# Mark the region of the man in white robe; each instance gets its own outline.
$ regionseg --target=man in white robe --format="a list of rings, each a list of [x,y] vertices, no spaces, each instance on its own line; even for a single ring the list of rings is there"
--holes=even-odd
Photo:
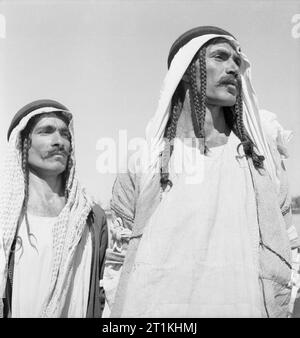
[[[292,232],[290,214],[290,202],[285,170],[275,140],[264,131],[255,95],[251,84],[249,62],[242,52],[236,39],[229,33],[217,27],[206,26],[193,29],[180,36],[171,47],[168,59],[169,70],[165,79],[157,111],[147,128],[146,135],[150,151],[150,161],[143,164],[141,169],[129,168],[128,174],[118,176],[114,186],[111,206],[115,216],[113,232],[114,246],[107,254],[106,276],[115,276],[114,285],[108,277],[104,283],[111,298],[107,300],[113,317],[288,317],[291,286],[291,243],[287,234]],[[299,244],[294,240],[293,248]]]
[[[100,280],[103,274],[104,256],[107,245],[107,235],[106,218],[102,209],[93,202],[78,181],[75,169],[75,153],[72,115],[66,107],[54,100],[39,100],[30,103],[19,110],[12,120],[8,133],[8,149],[0,184],[0,254],[1,258],[0,269],[0,284],[1,298],[4,298],[4,316],[9,317],[100,317],[103,307],[103,292],[100,288]]]

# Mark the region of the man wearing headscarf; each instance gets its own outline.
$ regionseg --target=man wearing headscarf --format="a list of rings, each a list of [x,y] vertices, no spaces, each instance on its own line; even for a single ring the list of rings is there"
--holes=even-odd
[[[289,133],[283,130],[272,113],[260,112],[250,78],[250,64],[235,38],[229,33],[217,27],[206,26],[192,29],[180,36],[171,47],[168,59],[168,72],[166,76],[157,110],[146,131],[147,148],[142,151],[141,158],[146,159],[141,165],[137,163],[124,174],[118,176],[114,185],[111,206],[114,214],[113,247],[107,251],[106,276],[115,276],[114,286],[108,278],[104,282],[112,317],[288,317],[292,281],[291,249],[298,246],[295,230],[291,225],[291,201],[288,191],[285,168],[282,159],[286,154],[286,143]],[[149,148],[149,157],[144,155]]]
[[[103,309],[104,289],[99,285],[103,274],[104,259],[108,238],[105,214],[101,208],[91,200],[77,179],[75,164],[75,152],[72,114],[65,106],[55,100],[39,100],[30,103],[18,111],[12,120],[8,133],[8,150],[1,179],[0,194],[0,290],[4,305],[4,316],[9,317],[100,317]]]

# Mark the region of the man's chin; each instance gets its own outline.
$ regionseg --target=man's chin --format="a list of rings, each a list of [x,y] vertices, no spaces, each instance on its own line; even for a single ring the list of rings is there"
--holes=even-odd
[[[48,176],[58,176],[62,174],[66,169],[66,165],[60,164],[61,165],[56,165],[44,167],[34,167],[29,170],[41,177]]]
[[[235,105],[236,101],[237,100],[235,100],[228,102],[228,101],[223,104],[222,107],[233,107]]]
[[[61,165],[59,166],[60,165],[56,166],[52,168],[51,168],[47,171],[52,172],[54,173],[52,174],[56,174],[59,175],[63,173],[66,169],[66,165]]]
[[[232,95],[230,95],[230,97],[223,98],[221,99],[211,100],[207,100],[207,105],[223,107],[231,107],[235,105],[236,101],[236,97]]]

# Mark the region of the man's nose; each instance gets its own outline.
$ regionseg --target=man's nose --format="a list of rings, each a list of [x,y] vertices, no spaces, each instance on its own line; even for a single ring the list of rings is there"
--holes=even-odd
[[[238,76],[239,72],[239,67],[233,59],[230,59],[227,61],[227,65],[226,70],[227,74],[230,74],[235,76],[236,77]]]
[[[52,145],[60,146],[64,146],[64,140],[60,133],[58,132],[60,131],[55,131],[52,136]]]

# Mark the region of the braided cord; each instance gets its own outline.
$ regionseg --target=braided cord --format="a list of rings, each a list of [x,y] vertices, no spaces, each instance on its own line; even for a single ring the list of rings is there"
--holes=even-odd
[[[170,118],[168,122],[165,134],[165,146],[161,156],[160,176],[161,176],[160,182],[163,190],[164,191],[168,185],[172,188],[172,183],[169,177],[168,166],[173,150],[174,146],[173,142],[176,135],[178,121],[182,110],[182,105],[176,92],[175,93],[172,100],[172,106]]]
[[[233,125],[232,129],[240,140],[241,144],[239,144],[238,149],[242,145],[246,156],[252,158],[255,168],[258,169],[264,168],[263,167],[264,156],[257,154],[255,150],[255,146],[253,142],[250,138],[245,129],[243,118],[243,102],[241,92],[242,94],[242,88],[239,80],[240,93],[237,97],[236,102],[233,109],[234,118],[233,119]]]
[[[206,112],[206,48],[204,47],[198,52],[198,58],[191,63],[189,71],[191,91],[190,92],[190,96],[191,114],[195,135],[198,138],[202,141],[203,152],[206,153],[207,150],[205,142],[205,137],[204,128]],[[200,92],[198,91],[197,82],[197,69],[196,64],[199,60],[200,78]]]

